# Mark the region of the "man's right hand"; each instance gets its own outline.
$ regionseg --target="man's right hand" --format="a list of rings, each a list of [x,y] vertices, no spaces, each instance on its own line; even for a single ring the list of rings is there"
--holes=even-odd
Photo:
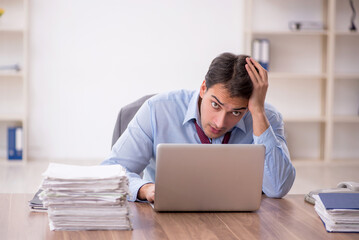
[[[152,203],[154,202],[155,194],[155,184],[151,183],[149,183],[144,185],[139,189],[137,198],[144,201],[146,200]]]

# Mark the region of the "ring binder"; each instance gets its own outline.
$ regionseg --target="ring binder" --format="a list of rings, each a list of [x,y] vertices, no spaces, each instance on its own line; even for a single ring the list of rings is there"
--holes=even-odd
[[[260,63],[262,67],[268,71],[269,69],[269,52],[270,44],[268,39],[254,39],[252,45],[252,55],[255,60]]]
[[[11,160],[22,160],[23,146],[22,127],[9,127],[8,130],[8,159]]]

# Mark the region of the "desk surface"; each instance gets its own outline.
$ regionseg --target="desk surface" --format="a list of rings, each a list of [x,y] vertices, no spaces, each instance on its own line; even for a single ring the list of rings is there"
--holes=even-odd
[[[145,203],[129,203],[134,231],[49,231],[47,213],[30,212],[28,202],[33,196],[28,194],[0,194],[0,205],[1,209],[0,220],[0,239],[7,239],[121,239],[226,239],[359,239],[359,233],[327,233],[320,219],[317,215],[312,205],[305,202],[303,195],[289,195],[282,199],[272,199],[263,197],[260,209],[255,212],[249,212],[227,213],[223,212],[209,213],[155,213],[150,205]]]

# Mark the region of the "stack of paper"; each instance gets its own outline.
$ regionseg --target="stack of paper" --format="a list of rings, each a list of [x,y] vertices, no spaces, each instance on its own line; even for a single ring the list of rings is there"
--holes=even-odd
[[[43,206],[43,204],[41,200],[39,198],[39,194],[44,190],[40,189],[29,202],[30,210],[36,212],[46,212],[47,210],[47,208]]]
[[[359,193],[319,193],[318,195],[314,195],[315,201],[315,210],[322,220],[328,232],[359,232]]]
[[[39,195],[43,203],[44,207],[48,207],[48,213],[50,228],[52,230],[126,230],[131,229],[131,225],[129,217],[129,211],[127,199],[128,192],[128,180],[125,174],[124,168],[119,165],[95,166],[77,166],[51,163],[46,171],[43,173],[44,179],[41,187],[44,191]]]

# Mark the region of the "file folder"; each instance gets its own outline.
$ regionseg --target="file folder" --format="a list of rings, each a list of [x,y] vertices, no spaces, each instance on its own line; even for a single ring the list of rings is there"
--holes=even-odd
[[[255,60],[259,63],[260,63],[262,67],[268,71],[269,69],[269,52],[270,44],[268,39],[254,39],[252,45],[252,55]]]
[[[8,159],[11,160],[22,160],[23,150],[22,127],[8,127]]]

